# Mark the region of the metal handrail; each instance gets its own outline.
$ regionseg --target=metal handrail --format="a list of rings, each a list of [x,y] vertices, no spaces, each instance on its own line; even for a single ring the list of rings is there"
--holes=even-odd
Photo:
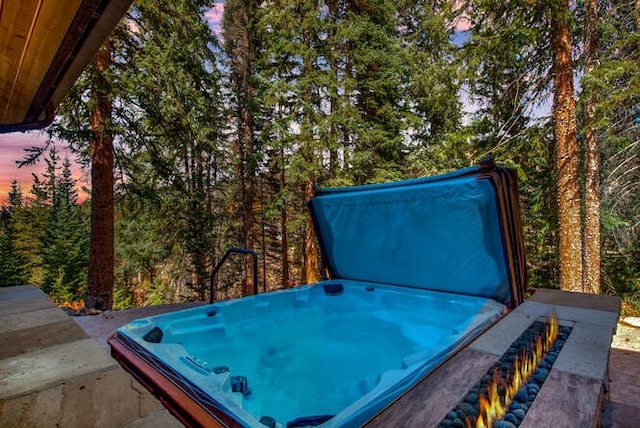
[[[220,269],[229,256],[233,253],[248,255],[252,256],[254,260],[253,268],[253,278],[254,294],[258,294],[258,257],[255,251],[243,248],[228,248],[221,260],[217,264],[214,268],[211,274],[210,281],[210,285],[209,289],[210,293],[209,304],[213,303],[214,299],[214,291],[217,291],[217,274]]]

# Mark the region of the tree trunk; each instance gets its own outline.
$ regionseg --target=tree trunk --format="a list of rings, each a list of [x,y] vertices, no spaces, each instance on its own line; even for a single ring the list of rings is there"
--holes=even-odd
[[[254,249],[256,240],[255,231],[254,207],[255,189],[255,166],[253,166],[253,127],[251,114],[247,104],[244,114],[244,152],[241,160],[244,164],[244,176],[242,179],[242,199],[241,210],[242,222],[243,244],[246,249]],[[243,295],[252,295],[254,289],[253,276],[249,274],[253,268],[253,258],[245,257],[245,269],[246,275],[244,285]]]
[[[254,216],[255,184],[254,133],[254,120],[252,106],[252,101],[254,90],[251,80],[253,76],[253,31],[251,27],[251,16],[253,4],[252,0],[243,0],[238,3],[239,13],[235,16],[236,28],[240,33],[236,41],[235,61],[240,61],[235,64],[238,82],[238,116],[239,122],[238,137],[240,141],[238,155],[238,170],[241,182],[241,200],[240,213],[242,221],[242,245],[248,249],[253,249],[255,242],[255,220]],[[254,287],[253,282],[253,276],[249,274],[253,268],[253,262],[248,256],[245,261],[245,268],[246,276],[243,282],[243,295],[253,294]]]
[[[287,211],[285,206],[281,210],[280,222],[281,230],[281,260],[282,282],[281,284],[282,288],[290,288],[293,284],[291,283],[289,271],[288,243],[288,239],[287,235],[288,231],[287,224]]]
[[[595,109],[597,102],[594,95],[590,94],[586,102],[584,119],[586,128],[584,154],[585,187],[584,250],[584,280],[583,288],[585,292],[599,294],[600,290],[601,270],[600,195],[600,155],[598,134],[594,123]],[[596,66],[598,59],[598,9],[597,0],[587,0],[586,5],[586,73],[590,73]]]
[[[114,267],[114,223],[113,166],[114,162],[113,151],[113,138],[109,130],[112,113],[112,102],[109,84],[103,77],[111,64],[110,45],[108,40],[96,54],[92,61],[99,75],[93,85],[91,93],[92,102],[91,121],[92,137],[90,147],[91,175],[91,234],[88,277],[88,286],[85,304],[87,308],[102,310],[112,309],[113,299]]]
[[[320,254],[318,244],[316,239],[313,225],[310,216],[308,216],[305,225],[303,267],[303,284],[311,284],[320,281]],[[305,200],[307,200],[313,196],[313,182],[309,181],[305,187]]]
[[[207,270],[207,254],[204,250],[204,246],[192,255],[192,264],[194,268],[195,281],[195,289],[197,292],[198,297],[200,301],[206,301],[209,290],[209,278]]]
[[[233,114],[237,127],[235,131],[235,153],[237,157],[235,161],[236,171],[239,180],[237,197],[239,202],[238,213],[238,218],[240,225],[238,235],[238,245],[252,250],[256,241],[255,220],[253,209],[256,193],[254,150],[254,110],[252,106],[252,99],[254,95],[254,88],[251,80],[253,76],[253,59],[254,40],[252,24],[252,14],[256,3],[252,0],[226,0],[223,25],[225,44],[228,56],[231,75],[232,90],[235,96]],[[246,275],[242,280],[242,295],[248,295],[253,293],[252,261],[247,257],[243,264]]]
[[[583,277],[580,191],[579,187],[578,148],[576,133],[577,126],[573,82],[572,44],[568,18],[570,14],[568,1],[555,1],[551,18],[554,73],[554,104],[553,108],[556,144],[559,215],[560,285],[561,289],[569,291],[583,291],[582,276]]]
[[[292,285],[290,280],[289,269],[288,244],[287,212],[287,207],[285,203],[281,209],[280,216],[281,242],[281,252],[282,250],[281,259],[282,283],[282,288],[288,288]],[[286,186],[285,163],[285,153],[284,148],[280,148],[280,155],[281,159],[280,166],[281,169],[280,174],[280,191],[284,190]]]

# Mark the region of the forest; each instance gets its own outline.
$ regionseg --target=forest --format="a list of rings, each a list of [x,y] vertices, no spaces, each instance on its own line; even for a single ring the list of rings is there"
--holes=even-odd
[[[0,212],[0,286],[37,283],[57,304],[111,309],[207,298],[210,271],[230,246],[257,251],[260,289],[280,289],[317,281],[323,276],[319,250],[304,203],[315,186],[347,186],[431,175],[473,165],[486,156],[517,170],[530,286],[621,296],[625,313],[640,313],[640,0],[457,0],[297,0],[226,0],[223,5],[205,0],[137,0],[60,106],[55,122],[47,129],[48,144],[26,150],[23,162],[45,161],[47,169],[30,183],[15,183]],[[231,298],[252,293],[251,260],[238,257],[220,273],[218,298]],[[72,150],[91,171],[91,197],[80,202],[68,159],[60,156],[60,144]],[[223,11],[221,20],[211,20],[212,11]]]

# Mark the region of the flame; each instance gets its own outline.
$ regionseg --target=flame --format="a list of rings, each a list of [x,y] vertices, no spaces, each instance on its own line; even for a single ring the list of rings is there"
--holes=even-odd
[[[513,367],[513,371],[504,375],[500,372],[499,367],[495,367],[493,378],[483,394],[479,398],[479,414],[475,422],[475,428],[491,428],[494,422],[503,418],[515,396],[523,385],[527,382],[558,337],[558,322],[555,313],[551,313],[542,335],[536,335],[530,346],[524,348],[522,354],[516,357]],[[473,424],[467,421],[467,426],[473,427]]]

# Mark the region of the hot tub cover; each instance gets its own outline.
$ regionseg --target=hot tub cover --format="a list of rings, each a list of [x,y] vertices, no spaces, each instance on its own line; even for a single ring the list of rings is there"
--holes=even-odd
[[[521,303],[526,285],[526,277],[523,242],[518,210],[516,175],[514,171],[496,166],[490,159],[477,166],[438,176],[387,183],[341,188],[318,188],[315,196],[307,202],[312,216],[328,274],[333,279],[346,279],[421,288],[490,298],[513,307]]]

